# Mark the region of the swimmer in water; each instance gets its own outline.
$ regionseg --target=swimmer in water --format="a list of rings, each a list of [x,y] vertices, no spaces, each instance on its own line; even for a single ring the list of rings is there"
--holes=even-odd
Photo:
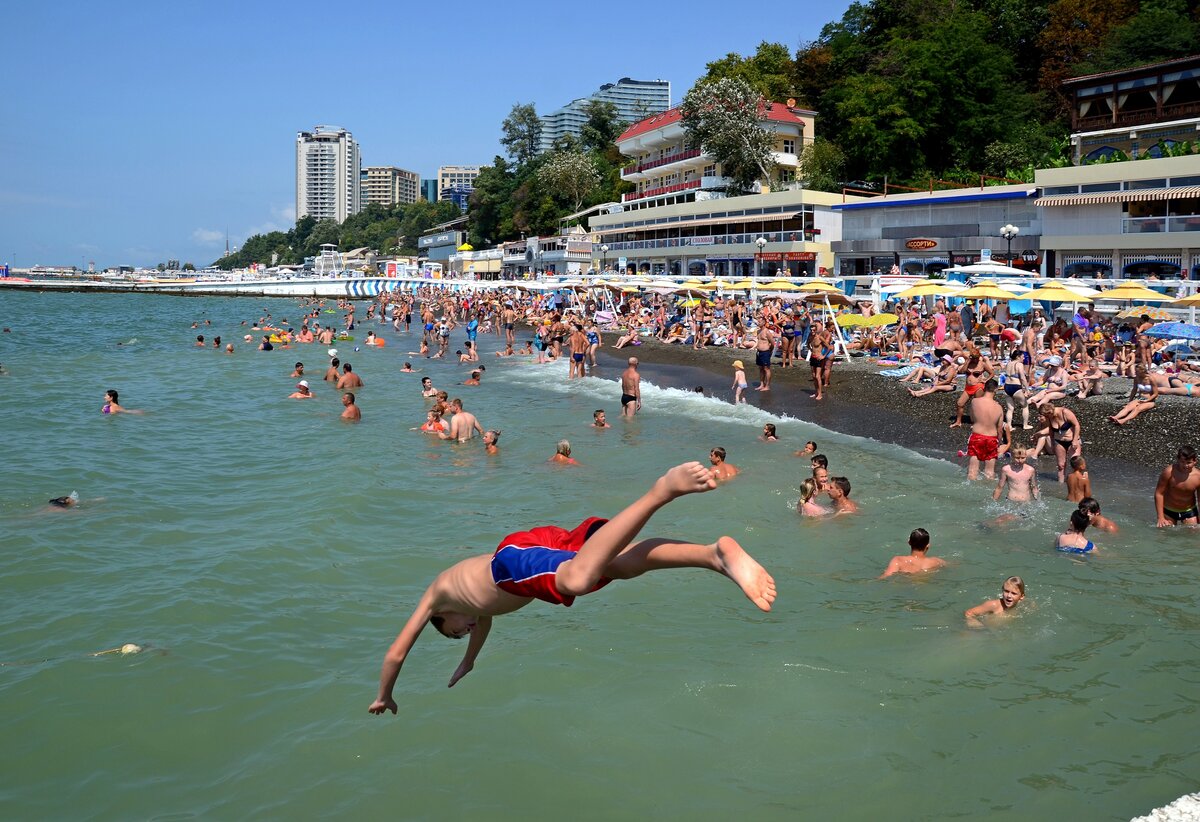
[[[118,391],[110,389],[105,392],[105,402],[101,410],[101,414],[117,414],[122,413],[139,414],[144,413],[140,410],[128,409],[121,406],[118,401]]]
[[[884,578],[901,573],[907,574],[920,573],[937,570],[947,565],[944,559],[927,556],[930,546],[930,536],[927,530],[923,528],[917,528],[911,532],[908,542],[911,554],[894,556],[880,578]]]
[[[763,441],[772,442],[778,441],[778,438],[775,424],[766,423],[763,428],[763,433],[761,438]]]
[[[592,427],[599,428],[611,428],[611,425],[606,422],[606,412],[602,409],[596,409],[593,414],[593,422]]]
[[[807,441],[803,448],[795,452],[794,455],[798,457],[810,457],[816,454],[817,446],[814,441]]]
[[[572,451],[570,442],[564,439],[559,441],[556,448],[556,453],[547,462],[568,465],[580,465],[577,461],[570,456]]]
[[[344,410],[340,416],[341,419],[351,422],[357,422],[361,420],[361,411],[355,403],[355,395],[351,392],[346,392],[342,397],[342,402],[344,406]]]
[[[482,440],[485,447],[485,453],[489,455],[499,454],[498,441],[501,431],[493,429],[490,429],[483,434]]]
[[[1071,512],[1069,524],[1067,530],[1056,538],[1055,545],[1056,550],[1067,553],[1080,554],[1092,553],[1097,547],[1083,535],[1091,522],[1090,516],[1082,510],[1077,509]]]
[[[1110,533],[1115,533],[1119,531],[1119,526],[1112,520],[1102,515],[1100,505],[1097,500],[1091,497],[1086,497],[1078,503],[1078,509],[1089,516],[1091,526],[1100,530]]]
[[[835,514],[847,514],[858,513],[860,509],[856,502],[850,500],[851,485],[848,479],[844,477],[830,477],[828,481],[827,491],[832,501]]]
[[[79,502],[80,498],[77,491],[73,491],[72,493],[66,496],[49,500],[49,505],[60,508],[68,508],[76,506]]]
[[[800,485],[800,495],[797,505],[797,510],[801,515],[813,517],[826,515],[832,512],[826,508],[815,501],[816,494],[821,490],[818,481],[812,478],[807,478]]]
[[[726,452],[724,448],[720,447],[714,447],[710,452],[709,458],[712,466],[711,471],[714,478],[718,481],[725,481],[731,479],[740,473],[740,469],[730,463],[725,462]]]
[[[495,617],[518,610],[536,599],[569,607],[576,597],[594,592],[613,580],[634,578],[648,572],[672,568],[706,568],[728,577],[758,609],[769,612],[776,597],[775,580],[733,539],[724,535],[708,546],[657,538],[633,542],[652,515],[670,502],[687,494],[711,491],[718,486],[710,471],[694,461],[673,468],[656,481],[650,490],[610,520],[591,517],[570,531],[549,525],[504,536],[495,552],[466,559],[441,573],[428,588],[384,658],[377,697],[369,707],[369,713],[398,712],[392,691],[404,662],[426,626],[431,623],[444,637],[469,639],[464,656],[448,682],[452,687],[470,672],[490,632]]]
[[[1023,580],[1017,576],[1011,576],[1003,582],[1001,598],[989,600],[964,612],[968,628],[980,628],[985,627],[981,617],[990,615],[1009,616],[1016,607],[1025,597],[1025,586]]]

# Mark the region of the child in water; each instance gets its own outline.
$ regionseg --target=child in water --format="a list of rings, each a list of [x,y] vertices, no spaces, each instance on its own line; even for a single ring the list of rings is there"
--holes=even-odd
[[[711,471],[694,461],[671,469],[654,483],[653,487],[610,520],[591,517],[570,531],[554,526],[544,526],[503,536],[496,551],[461,561],[440,574],[429,587],[384,658],[377,697],[368,709],[373,714],[398,711],[392,693],[403,663],[425,627],[431,623],[438,632],[449,638],[469,637],[465,654],[448,682],[451,687],[471,671],[497,616],[513,612],[537,599],[570,607],[576,597],[595,592],[613,580],[634,578],[648,572],[678,568],[706,568],[729,578],[758,609],[769,612],[776,597],[775,580],[734,540],[726,535],[707,545],[656,538],[634,541],[654,513],[685,494],[711,491],[717,487]]]
[[[1084,533],[1092,521],[1089,514],[1080,509],[1071,512],[1070,520],[1067,530],[1056,538],[1055,546],[1056,550],[1067,553],[1082,554],[1090,553],[1095,550],[1095,545],[1085,537]]]
[[[945,560],[927,556],[930,545],[930,536],[927,530],[923,528],[917,528],[911,532],[908,542],[910,549],[910,555],[895,555],[880,578],[885,578],[898,573],[919,573],[937,570],[945,566]]]
[[[809,477],[800,484],[800,496],[797,507],[797,512],[804,516],[823,516],[829,514],[830,510],[817,503],[814,498],[819,489],[817,481]]]
[[[975,628],[983,628],[985,623],[979,618],[990,615],[1008,616],[1025,597],[1025,586],[1023,580],[1017,576],[1011,576],[1003,582],[1001,598],[989,600],[968,610],[964,614],[968,627]]]
[[[1007,499],[1012,502],[1027,502],[1040,499],[1040,490],[1037,482],[1036,469],[1026,463],[1028,452],[1026,446],[1018,445],[1013,447],[1011,454],[1011,463],[1002,467],[999,473],[999,480],[993,495],[993,500],[998,500],[1007,485]]]

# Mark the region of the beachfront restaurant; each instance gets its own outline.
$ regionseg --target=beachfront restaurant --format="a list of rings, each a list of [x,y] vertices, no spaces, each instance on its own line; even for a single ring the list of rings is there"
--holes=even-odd
[[[842,240],[832,243],[839,277],[860,277],[874,272],[889,273],[894,266],[906,275],[933,276],[951,266],[978,263],[989,249],[991,260],[1029,271],[1036,277],[1044,265],[1040,247],[1042,224],[1035,202],[1036,187],[1030,184],[987,186],[929,191],[890,193],[835,205],[834,210],[842,215]],[[1011,225],[1020,229],[1010,242],[1001,235],[1001,229]]]
[[[682,277],[721,277],[746,278],[756,275],[769,278],[814,276],[833,267],[832,245],[841,235],[841,216],[832,208],[843,201],[843,195],[800,189],[791,189],[763,194],[714,198],[625,211],[618,205],[589,219],[589,227],[609,265],[629,273]]]
[[[1056,273],[1066,277],[1180,279],[1200,279],[1200,156],[1183,156],[1107,163],[1035,171],[1035,180],[1039,193],[1036,203],[1042,215],[1044,249],[1056,260]]]

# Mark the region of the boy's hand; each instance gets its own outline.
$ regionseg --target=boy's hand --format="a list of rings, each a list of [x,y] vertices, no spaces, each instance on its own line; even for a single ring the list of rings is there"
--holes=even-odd
[[[389,710],[395,715],[397,712],[397,703],[390,696],[385,699],[376,699],[369,708],[369,712],[377,715]]]
[[[452,676],[448,684],[448,687],[452,687],[469,672],[473,669],[473,663],[466,663],[464,662],[459,665]]]

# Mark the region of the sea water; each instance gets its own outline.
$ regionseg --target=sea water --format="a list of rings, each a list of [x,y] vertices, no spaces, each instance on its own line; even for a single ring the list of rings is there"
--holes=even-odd
[[[1127,818],[1196,788],[1200,533],[1153,528],[1152,487],[1125,488],[1117,475],[1092,480],[1120,534],[1089,533],[1100,549],[1084,559],[1051,550],[1072,506],[1043,472],[1046,498],[1010,527],[989,524],[1012,507],[990,502],[991,485],[967,483],[960,465],[680,389],[645,386],[643,413],[620,420],[615,366],[568,383],[565,365],[495,358],[496,337],[483,336],[484,385],[460,386],[468,367],[414,356],[416,338],[370,322],[337,348],[363,378],[361,425],[340,423],[337,393],[319,379],[328,361],[323,345],[260,352],[240,338],[265,310],[297,322],[295,302],[130,295],[1,294],[1,399],[5,439],[0,502],[0,704],[7,757],[0,804],[4,818],[363,818],[604,819],[991,818]],[[705,541],[732,534],[774,574],[780,595],[771,614],[759,613],[726,578],[700,570],[664,571],[612,585],[567,609],[539,603],[498,620],[474,671],[451,690],[445,687],[466,646],[426,631],[406,662],[395,691],[399,715],[369,716],[382,657],[432,577],[516,529],[616,513],[666,469],[720,445],[743,474],[714,492],[679,499],[653,518],[644,533]],[[422,374],[502,433],[498,456],[409,430],[423,422]],[[862,514],[815,521],[798,518],[793,505],[809,465],[792,452],[810,438],[829,456],[832,474],[850,477]],[[921,578],[876,579],[915,526],[926,527],[948,568]],[[976,632],[964,629],[963,610],[995,596],[1010,574],[1023,576],[1029,594],[1017,617]],[[294,361],[304,360],[317,400],[289,401]],[[100,415],[105,389],[145,415]],[[546,464],[561,438],[571,440],[578,468]],[[78,508],[51,511],[45,500],[79,490]],[[387,340],[385,349],[353,351],[370,328]],[[90,655],[132,642],[145,648],[136,655]],[[590,428],[594,409],[606,409],[612,429]],[[758,440],[764,422],[778,425],[781,442]],[[232,356],[210,349],[215,334],[238,348]],[[406,358],[420,373],[399,373]]]

